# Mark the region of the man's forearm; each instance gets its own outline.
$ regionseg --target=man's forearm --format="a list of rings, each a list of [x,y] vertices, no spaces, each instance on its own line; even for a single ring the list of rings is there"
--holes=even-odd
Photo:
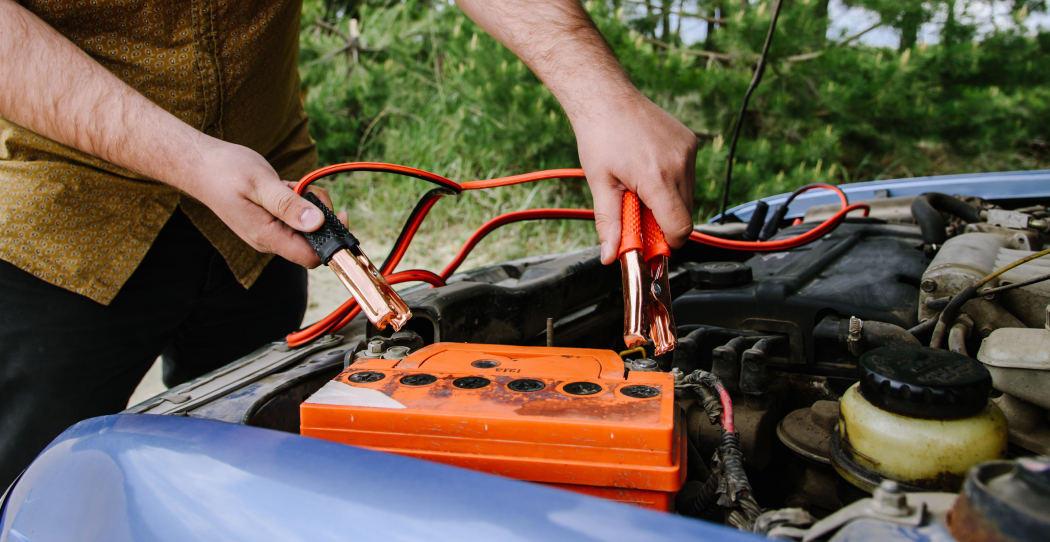
[[[208,206],[230,229],[257,250],[275,253],[304,266],[315,266],[320,262],[308,243],[297,231],[312,231],[320,227],[324,217],[317,208],[285,186],[267,160],[251,149],[209,137],[173,116],[130,87],[33,14],[11,0],[0,1],[0,116],[39,134],[152,179],[182,190]]]
[[[485,0],[457,0],[457,4],[470,18],[524,61],[549,88],[562,105],[571,120],[600,113],[592,106],[599,101],[608,103],[637,93],[587,13],[576,0],[511,0],[496,2]]]
[[[55,141],[126,168],[146,177],[176,186],[192,176],[179,174],[197,144],[204,136],[134,90],[33,14],[11,0],[0,0],[0,101],[0,116]]]
[[[550,89],[565,109],[577,137],[581,165],[586,173],[594,203],[596,226],[601,242],[601,260],[607,264],[614,261],[620,241],[621,203],[624,189],[632,191],[652,210],[669,243],[676,248],[685,242],[692,228],[691,211],[697,143],[694,133],[642,95],[630,82],[583,7],[575,0],[456,0],[460,7],[473,20],[522,59]]]

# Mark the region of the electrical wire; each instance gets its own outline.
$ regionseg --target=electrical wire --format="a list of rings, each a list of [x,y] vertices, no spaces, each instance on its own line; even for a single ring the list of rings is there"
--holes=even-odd
[[[634,353],[640,353],[644,359],[646,352],[643,346],[637,346],[637,347],[626,350],[619,352],[619,357],[623,358],[628,355]]]
[[[1044,256],[1050,255],[1050,249],[1045,249],[1045,250],[1038,252],[1016,261],[992,273],[974,285],[973,288],[976,289],[985,285],[1004,273],[1021,265]]]
[[[529,209],[505,214],[490,220],[474,232],[452,260],[441,273],[441,277],[448,279],[463,262],[476,245],[493,230],[504,225],[525,220],[548,219],[594,220],[594,212],[590,210],[574,209]]]
[[[1014,289],[1023,287],[1050,280],[1050,274],[1049,274],[1021,282],[1006,285],[991,289],[978,292],[977,296],[980,297],[986,296]]]
[[[781,8],[782,0],[776,0],[764,46],[751,83],[745,93],[740,110],[735,124],[727,161],[726,182],[725,180],[721,208],[720,223],[725,223],[732,173],[733,161],[741,127],[750,97],[761,81],[766,65],[769,50],[775,31],[776,25]]]
[[[967,287],[954,296],[941,313],[931,336],[930,346],[936,348],[940,347],[962,306],[975,297],[987,295],[995,291],[978,293],[978,289],[985,285],[1006,272],[1023,264],[1050,254],[1050,249],[1046,249],[1018,260],[993,272],[974,284]]]
[[[440,198],[446,195],[455,195],[455,192],[442,188],[438,188],[430,190],[420,199],[407,220],[392,249],[380,268],[380,272],[384,274],[391,272],[401,260],[406,252],[409,243],[416,233],[427,215]]]
[[[772,241],[739,241],[720,238],[694,231],[689,236],[689,240],[717,247],[738,250],[759,251],[779,251],[797,247],[812,242],[835,228],[845,217],[848,213],[858,210],[863,210],[865,218],[870,211],[870,205],[859,203],[846,206],[827,220],[809,231],[794,237]]]
[[[849,205],[848,198],[844,192],[838,187],[833,185],[821,183],[815,183],[802,186],[797,189],[790,194],[783,204],[786,208],[798,196],[808,191],[816,189],[824,189],[836,192],[843,206]]]
[[[415,168],[393,164],[373,162],[355,162],[338,164],[321,168],[306,175],[295,185],[294,190],[300,197],[309,185],[322,178],[344,172],[361,171],[395,173],[404,176],[416,178],[436,184],[457,194],[461,193],[462,189],[458,183],[436,174]]]

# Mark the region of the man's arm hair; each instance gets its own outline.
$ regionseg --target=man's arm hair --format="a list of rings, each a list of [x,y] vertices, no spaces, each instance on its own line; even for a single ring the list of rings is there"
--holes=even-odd
[[[308,243],[297,231],[315,231],[324,220],[320,210],[285,186],[272,166],[259,154],[247,148],[213,138],[183,122],[130,87],[47,24],[12,0],[0,1],[0,116],[53,140],[186,192],[209,207],[230,229],[257,250],[274,253],[305,266],[315,266],[320,262]]]
[[[158,106],[126,84],[58,32],[13,0],[0,0],[0,85],[0,116],[32,131],[65,145],[110,162],[152,179],[176,186],[189,176],[179,175],[181,166],[202,134]]]
[[[694,184],[697,144],[695,134],[646,98],[633,86],[583,7],[575,0],[456,0],[468,16],[525,62],[547,86],[562,105],[576,133],[581,165],[586,173],[594,203],[596,228],[601,242],[601,260],[606,264],[614,262],[620,240],[621,204],[624,189],[633,191],[653,212],[669,243],[675,247],[683,245],[692,229],[691,207]]]
[[[486,0],[456,0],[459,7],[483,29],[507,47],[532,69],[558,99],[570,119],[593,114],[589,107],[594,97],[613,98],[637,92],[622,69],[610,48],[583,7],[575,0],[509,0],[497,2]]]

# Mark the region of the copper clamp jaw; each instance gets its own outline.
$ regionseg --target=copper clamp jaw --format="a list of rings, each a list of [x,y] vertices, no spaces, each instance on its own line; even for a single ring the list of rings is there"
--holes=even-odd
[[[677,345],[677,335],[671,305],[671,297],[668,276],[668,259],[670,249],[650,210],[642,204],[634,193],[626,191],[623,199],[621,241],[619,256],[622,274],[624,303],[624,341],[628,348],[644,345],[650,337],[655,345],[656,356],[672,351]]]
[[[304,232],[305,236],[323,263],[333,270],[339,279],[350,292],[370,322],[380,330],[385,329],[388,324],[399,330],[412,316],[409,308],[364,253],[361,249],[358,241],[339,221],[335,215],[313,194],[307,193],[303,197],[319,208],[325,217],[324,225],[314,232]]]

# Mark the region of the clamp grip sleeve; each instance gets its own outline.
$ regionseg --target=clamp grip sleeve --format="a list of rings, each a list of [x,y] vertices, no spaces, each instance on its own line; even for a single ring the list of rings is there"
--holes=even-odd
[[[641,250],[643,246],[641,221],[640,202],[636,194],[626,190],[623,194],[622,205],[621,239],[618,257],[633,250]]]
[[[642,234],[644,243],[643,256],[643,260],[647,262],[653,258],[659,256],[670,256],[671,250],[665,239],[663,232],[656,221],[651,210],[642,204],[641,212],[642,216],[641,220]]]
[[[358,245],[359,241],[353,235],[338,219],[335,214],[312,193],[306,193],[302,197],[320,209],[324,216],[324,221],[320,228],[313,232],[302,232],[322,262],[327,265],[329,261],[337,251],[352,248]]]

